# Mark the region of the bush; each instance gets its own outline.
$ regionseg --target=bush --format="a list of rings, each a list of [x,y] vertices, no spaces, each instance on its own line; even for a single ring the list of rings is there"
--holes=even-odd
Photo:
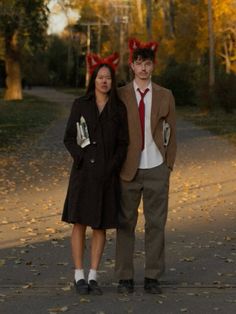
[[[196,105],[196,94],[194,86],[195,84],[195,72],[196,68],[188,64],[178,64],[173,60],[170,61],[165,70],[160,76],[159,81],[161,85],[172,90],[176,101],[176,105],[180,106],[189,105]]]
[[[217,74],[216,80],[215,93],[217,100],[220,106],[221,107],[228,113],[233,113],[236,108],[236,93],[235,89],[236,85],[236,75],[232,73],[230,74],[219,72],[219,74]]]

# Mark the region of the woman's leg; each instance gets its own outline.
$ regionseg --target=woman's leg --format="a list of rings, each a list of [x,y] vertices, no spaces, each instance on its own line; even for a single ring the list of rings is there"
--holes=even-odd
[[[84,279],[83,260],[85,244],[85,238],[86,226],[78,224],[74,224],[72,231],[71,240],[72,255],[73,257],[75,268],[75,278],[74,276],[75,282],[76,290],[80,295],[84,295],[88,294],[88,285]]]
[[[92,236],[91,251],[91,269],[96,270],[98,269],[102,255],[104,249],[106,237],[106,231],[101,229],[94,229],[93,232]]]
[[[72,254],[75,267],[75,269],[83,269],[83,259],[85,244],[85,236],[86,226],[84,225],[78,224],[74,224],[73,226],[71,238],[71,242]]]
[[[89,289],[90,294],[98,295],[102,295],[102,291],[100,287],[98,286],[97,281],[97,272],[103,252],[105,244],[106,237],[106,233],[105,230],[98,229],[94,230],[93,229],[91,248],[91,266],[88,277]]]

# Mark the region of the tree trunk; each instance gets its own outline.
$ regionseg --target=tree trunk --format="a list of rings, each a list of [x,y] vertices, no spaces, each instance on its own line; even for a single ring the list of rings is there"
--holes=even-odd
[[[175,36],[175,5],[174,0],[170,0],[167,2],[168,1],[163,1],[162,4],[162,8],[164,16],[165,21],[166,35],[169,38],[174,38]]]
[[[142,0],[136,0],[136,4],[138,15],[138,20],[140,25],[142,25],[144,22],[143,14],[142,9]]]
[[[147,9],[146,24],[148,40],[152,40],[152,1],[150,0],[146,0]]]
[[[7,40],[6,41],[5,65],[6,69],[6,88],[4,98],[6,100],[21,100],[22,98],[21,74],[20,64],[20,60],[19,52],[17,44],[17,35],[15,32],[12,37]]]
[[[209,43],[209,88],[211,89],[214,87],[215,83],[215,47],[213,26],[212,9],[212,4],[211,0],[208,0],[208,25]]]
[[[173,39],[175,36],[175,5],[174,0],[169,0],[169,21],[170,31],[170,35]]]
[[[227,43],[225,40],[224,45],[224,53],[225,51],[224,55],[225,61],[225,65],[226,73],[229,74],[230,74],[231,64],[229,55],[228,50]]]

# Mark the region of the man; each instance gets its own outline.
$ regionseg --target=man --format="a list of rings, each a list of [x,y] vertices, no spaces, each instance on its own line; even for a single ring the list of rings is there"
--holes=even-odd
[[[136,40],[130,40],[129,44],[130,52],[130,65],[134,75],[134,81],[119,89],[119,96],[126,106],[128,114],[129,136],[130,140],[127,157],[121,172],[122,206],[122,211],[120,217],[120,227],[117,231],[116,262],[115,271],[119,280],[118,293],[132,293],[134,289],[134,271],[133,258],[135,239],[135,231],[138,215],[138,207],[142,196],[143,199],[143,211],[145,219],[145,267],[144,290],[148,293],[158,294],[162,292],[158,281],[165,268],[164,253],[164,235],[168,209],[169,177],[174,164],[176,153],[176,127],[174,98],[170,90],[164,88],[152,82],[151,77],[154,68],[157,43],[142,44]]]

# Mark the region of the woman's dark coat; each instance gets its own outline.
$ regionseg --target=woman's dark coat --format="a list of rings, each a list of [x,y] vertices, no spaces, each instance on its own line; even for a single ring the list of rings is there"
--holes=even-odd
[[[89,98],[85,96],[75,100],[72,107],[70,116],[67,125],[64,140],[65,145],[73,158],[73,162],[66,199],[62,216],[62,220],[71,223],[78,223],[100,229],[115,228],[118,226],[118,212],[120,209],[120,198],[119,173],[126,156],[128,141],[128,128],[126,108],[123,103],[113,104],[107,103],[100,115],[99,113],[94,98]],[[76,126],[76,122],[80,121],[81,115],[85,118],[88,128],[90,140],[90,145],[82,148],[77,144],[76,139],[77,131]]]

